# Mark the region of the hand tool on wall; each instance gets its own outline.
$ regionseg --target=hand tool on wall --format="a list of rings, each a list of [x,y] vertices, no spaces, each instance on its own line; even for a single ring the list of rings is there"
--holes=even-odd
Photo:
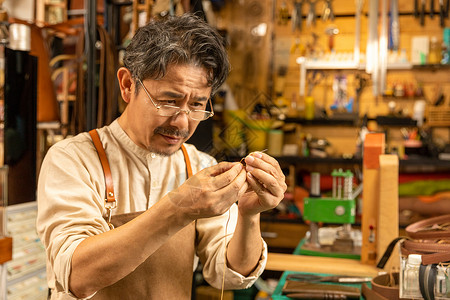
[[[288,21],[289,17],[289,14],[286,1],[283,1],[278,9],[278,18],[277,18],[279,26],[280,25],[286,25]]]
[[[318,84],[321,82],[324,77],[324,73],[322,71],[314,70],[310,72],[309,71],[307,80],[308,82],[308,89],[307,96],[311,96],[313,88]]]
[[[324,9],[322,15],[322,20],[325,21],[329,20],[333,21],[335,17],[334,14],[332,6],[332,0],[326,0],[324,5]]]
[[[450,0],[446,0],[446,3],[444,11],[445,11],[444,15],[447,19],[449,16]]]
[[[399,49],[399,38],[400,32],[399,25],[400,25],[399,21],[399,17],[398,0],[391,0],[390,15],[390,29],[389,42],[388,49],[396,51],[400,50]]]
[[[439,9],[440,15],[440,25],[441,27],[445,27],[445,17],[446,17],[445,15],[444,0],[439,0],[439,4],[440,10]]]
[[[434,9],[434,0],[430,0],[430,14],[429,12],[430,18],[433,18],[434,16],[434,12],[435,14]]]
[[[292,31],[294,32],[297,30],[301,31],[302,29],[302,13],[303,5],[304,1],[303,0],[297,1],[299,0],[294,0],[294,9],[292,15],[292,20],[291,18],[292,24]]]
[[[363,75],[358,73],[355,77],[355,82],[356,86],[355,91],[355,96],[354,111],[357,113],[359,113],[359,105],[360,99],[363,89],[367,86],[368,82],[368,78],[367,78]]]
[[[420,25],[423,26],[425,25],[425,14],[426,4],[426,0],[421,0],[420,17]]]
[[[354,61],[356,66],[358,66],[360,61],[360,49],[361,29],[361,15],[364,1],[362,0],[356,0],[355,2],[356,6],[355,21],[355,35],[354,56]]]
[[[330,52],[333,52],[334,48],[334,36],[338,34],[339,33],[339,29],[334,25],[330,25],[325,29],[325,33],[329,36],[329,42],[328,44]]]
[[[306,22],[308,26],[311,26],[316,24],[316,5],[318,0],[310,0],[309,3],[310,6],[309,11],[308,13]]]
[[[419,18],[419,0],[414,0],[414,16],[415,18]]]
[[[379,43],[379,65],[378,63],[380,77],[379,84],[379,91],[381,94],[385,90],[386,84],[387,67],[388,57],[388,23],[388,12],[387,10],[388,0],[382,0],[381,9],[381,25]]]
[[[368,26],[369,24],[368,33],[368,37],[366,51],[366,72],[372,76],[373,88],[373,93],[374,97],[378,96],[378,62],[378,8],[379,0],[371,0],[369,3],[369,19]]]

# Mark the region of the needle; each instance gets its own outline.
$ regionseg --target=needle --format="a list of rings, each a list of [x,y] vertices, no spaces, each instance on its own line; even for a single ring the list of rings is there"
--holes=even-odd
[[[247,156],[243,157],[240,161],[240,163],[244,165],[245,166],[246,166],[245,159]],[[267,151],[269,149],[265,149],[260,151],[254,151],[256,152],[263,153]]]

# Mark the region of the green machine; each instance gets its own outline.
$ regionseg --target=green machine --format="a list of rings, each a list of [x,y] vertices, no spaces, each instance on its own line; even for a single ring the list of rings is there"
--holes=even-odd
[[[361,248],[361,231],[352,229],[352,224],[355,224],[356,206],[355,198],[359,193],[353,193],[353,174],[350,170],[344,171],[341,169],[332,171],[333,183],[332,197],[321,197],[320,188],[320,173],[311,173],[311,186],[310,197],[304,199],[304,204],[303,219],[310,222],[310,229],[306,237],[301,241],[299,254],[309,255],[359,259]],[[319,228],[319,223],[328,225]]]

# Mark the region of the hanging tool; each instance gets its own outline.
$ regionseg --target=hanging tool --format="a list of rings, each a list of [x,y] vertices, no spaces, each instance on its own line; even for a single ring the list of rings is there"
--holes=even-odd
[[[368,78],[358,73],[355,77],[356,88],[355,89],[355,96],[354,111],[357,113],[359,113],[359,105],[360,99],[363,89],[367,86],[368,82]]]
[[[308,82],[308,91],[307,96],[311,96],[312,91],[315,86],[320,83],[325,76],[324,77],[324,72],[316,70],[314,70],[310,72],[309,71],[307,80]]]
[[[292,31],[294,32],[298,29],[300,32],[302,29],[302,10],[304,1],[303,0],[297,1],[299,0],[294,0],[294,10],[292,16]]]
[[[324,6],[323,14],[322,15],[322,19],[324,22],[328,20],[334,21],[334,17],[335,18],[332,6],[332,0],[326,0]]]
[[[330,25],[325,29],[325,33],[329,36],[329,42],[328,44],[330,52],[333,52],[334,48],[334,35],[336,35],[339,33],[339,29],[334,25]]]
[[[316,5],[318,0],[310,0],[309,2],[310,6],[309,13],[308,13],[306,22],[308,26],[315,25],[316,23]]]
[[[414,0],[414,16],[415,18],[419,18],[420,17],[419,14],[419,0]]]
[[[361,30],[361,17],[362,9],[364,1],[362,0],[355,0],[356,7],[355,22],[355,35],[354,56],[354,61],[356,66],[358,66],[360,62],[360,50]]]
[[[391,0],[390,15],[390,29],[389,42],[388,49],[396,51],[400,50],[399,49],[399,38],[400,32],[399,25],[400,25],[399,21],[399,17],[398,0]]]
[[[430,13],[429,13],[431,20],[434,16],[434,12],[435,14],[434,9],[434,0],[430,0]]]
[[[421,0],[420,18],[420,25],[423,26],[425,25],[425,14],[426,4],[426,0]]]
[[[441,27],[445,27],[445,16],[446,18],[445,14],[446,14],[444,6],[444,0],[439,0],[440,12],[440,25]]]
[[[286,25],[288,21],[289,17],[289,14],[286,1],[283,1],[280,6],[278,10],[278,24],[281,25]]]
[[[449,17],[450,1],[450,0],[446,0],[445,11],[444,9],[445,13],[444,14],[445,18],[448,18]]]
[[[366,51],[366,72],[372,76],[373,88],[373,95],[378,99],[378,75],[379,75],[378,68],[378,12],[379,4],[378,0],[371,0],[369,3],[369,22],[368,37]]]
[[[379,65],[378,63],[380,77],[379,82],[379,92],[382,93],[385,91],[386,85],[387,68],[388,56],[388,40],[387,42],[388,29],[387,18],[388,12],[387,10],[388,0],[382,0],[381,9],[381,25],[379,43]]]

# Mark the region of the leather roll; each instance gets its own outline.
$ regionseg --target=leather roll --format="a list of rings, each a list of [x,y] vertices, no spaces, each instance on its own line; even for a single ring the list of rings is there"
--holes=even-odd
[[[394,272],[396,273],[385,274],[374,277],[371,282],[373,291],[388,299],[393,300],[399,300],[399,272]],[[392,280],[394,281],[392,285]]]

